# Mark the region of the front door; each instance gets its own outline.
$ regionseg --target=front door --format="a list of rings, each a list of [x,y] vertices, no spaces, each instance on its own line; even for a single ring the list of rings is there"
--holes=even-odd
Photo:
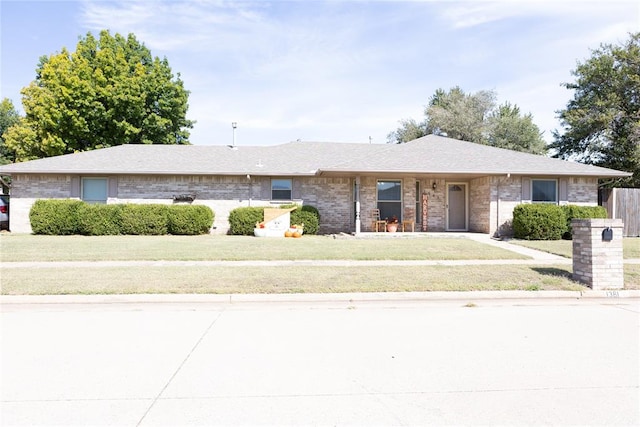
[[[447,231],[467,231],[467,184],[463,183],[447,183]]]

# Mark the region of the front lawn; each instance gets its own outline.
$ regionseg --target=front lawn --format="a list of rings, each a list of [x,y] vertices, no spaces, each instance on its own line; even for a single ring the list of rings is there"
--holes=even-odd
[[[353,266],[337,267],[309,266],[211,267],[201,266],[179,267],[174,266],[81,268],[16,268],[2,269],[2,295],[91,294],[205,293],[216,294],[259,293],[333,293],[356,292],[449,291],[502,290],[582,290],[586,288],[571,280],[570,266],[526,266],[512,265],[486,266]]]
[[[526,256],[463,238],[404,237],[384,238],[334,238],[327,236],[304,236],[300,238],[260,238],[244,236],[106,236],[93,237],[87,236],[46,236],[2,234],[0,238],[0,262],[25,261],[173,260],[182,261],[217,260],[231,261],[246,260],[408,260],[527,259]]]
[[[571,240],[538,241],[516,240],[510,240],[509,243],[515,244],[543,251],[568,258],[572,258],[573,244]],[[633,259],[640,258],[640,238],[624,238],[623,243],[623,257],[626,259]]]

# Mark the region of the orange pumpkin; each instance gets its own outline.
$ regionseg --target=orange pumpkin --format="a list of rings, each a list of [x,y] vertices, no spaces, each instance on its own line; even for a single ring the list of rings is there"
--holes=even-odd
[[[292,233],[292,235],[294,238],[298,238],[302,236],[301,235],[300,233],[296,231],[297,232]]]
[[[287,230],[285,233],[285,237],[292,237],[294,233],[290,232],[292,231]]]

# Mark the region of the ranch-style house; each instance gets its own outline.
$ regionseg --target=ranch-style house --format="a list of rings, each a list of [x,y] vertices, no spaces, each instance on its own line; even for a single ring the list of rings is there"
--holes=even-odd
[[[13,232],[30,233],[29,210],[37,199],[79,199],[94,203],[190,203],[207,205],[216,212],[212,233],[228,233],[228,212],[240,206],[272,206],[295,203],[315,206],[321,214],[320,234],[375,232],[377,215],[381,221],[394,216],[406,224],[405,231],[465,231],[502,235],[510,234],[513,207],[521,203],[539,203],[597,205],[599,179],[629,176],[629,173],[477,144],[435,135],[429,135],[404,144],[386,144],[295,142],[271,146],[124,145],[0,166],[0,176],[11,176],[11,204],[10,227]]]

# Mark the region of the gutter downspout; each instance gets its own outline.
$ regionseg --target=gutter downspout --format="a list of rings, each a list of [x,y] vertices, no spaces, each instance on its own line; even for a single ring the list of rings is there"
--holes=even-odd
[[[355,181],[355,235],[359,234],[361,231],[361,227],[360,204],[360,176],[356,176]]]

